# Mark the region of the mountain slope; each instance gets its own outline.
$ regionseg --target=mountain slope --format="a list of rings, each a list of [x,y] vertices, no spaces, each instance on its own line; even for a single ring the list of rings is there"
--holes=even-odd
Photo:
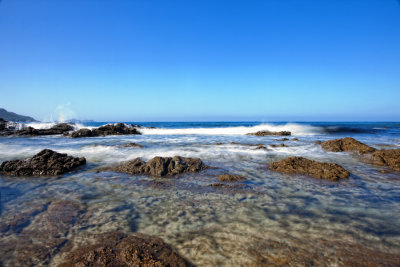
[[[34,118],[27,116],[20,115],[13,112],[9,112],[6,110],[2,108],[0,108],[0,118],[2,118],[7,121],[27,122],[32,122],[36,121]]]

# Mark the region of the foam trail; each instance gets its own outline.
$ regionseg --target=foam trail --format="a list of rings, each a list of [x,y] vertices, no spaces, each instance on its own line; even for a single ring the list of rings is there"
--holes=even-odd
[[[242,135],[259,131],[269,131],[273,132],[286,131],[290,131],[294,135],[309,135],[324,134],[324,128],[307,125],[302,125],[293,123],[289,123],[284,125],[264,124],[259,125],[250,127],[238,126],[240,127],[227,127],[205,128],[176,128],[172,129],[164,128],[143,128],[139,130],[146,135]]]

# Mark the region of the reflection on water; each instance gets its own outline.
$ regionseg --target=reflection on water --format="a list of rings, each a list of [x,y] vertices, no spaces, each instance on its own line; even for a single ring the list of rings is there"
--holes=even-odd
[[[357,265],[365,258],[373,265],[395,266],[398,259],[394,255],[400,255],[400,174],[395,172],[383,174],[378,171],[384,168],[365,164],[361,158],[347,153],[326,153],[314,141],[335,138],[327,135],[299,136],[300,141],[286,141],[287,147],[256,150],[251,146],[229,143],[234,142],[246,144],[278,144],[277,137],[260,137],[237,135],[167,135],[117,136],[101,138],[72,139],[60,137],[20,138],[0,138],[0,161],[31,156],[45,147],[77,156],[85,156],[89,163],[84,170],[57,178],[0,178],[1,203],[0,236],[0,259],[5,266],[44,264],[56,265],[62,261],[65,253],[91,241],[94,234],[112,231],[139,232],[160,237],[191,262],[200,266],[236,266],[282,265],[299,266],[322,265],[330,266]],[[218,167],[195,174],[188,174],[175,178],[156,179],[143,176],[132,176],[110,172],[96,172],[97,167],[139,157],[147,160],[156,155],[200,157],[207,165]],[[271,172],[266,168],[267,163],[292,155],[305,156],[311,159],[339,163],[352,173],[349,179],[337,183],[304,177],[292,176]],[[213,187],[208,185],[217,182],[216,177],[222,173],[231,173],[246,177],[247,181],[227,187]],[[369,144],[385,144],[396,146],[390,136],[360,136],[355,137]],[[129,142],[141,143],[145,148],[125,148],[120,146]]]

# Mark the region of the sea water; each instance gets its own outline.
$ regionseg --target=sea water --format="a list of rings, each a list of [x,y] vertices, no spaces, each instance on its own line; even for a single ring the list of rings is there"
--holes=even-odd
[[[270,265],[288,262],[293,266],[310,264],[336,266],[341,264],[346,256],[336,254],[341,249],[400,254],[400,173],[366,163],[363,157],[353,153],[337,153],[324,151],[315,141],[322,141],[344,137],[351,137],[378,149],[389,149],[400,148],[400,123],[367,123],[355,122],[343,123],[325,122],[311,123],[211,122],[128,122],[142,125],[142,135],[129,135],[83,138],[72,138],[59,136],[21,137],[0,137],[0,163],[7,160],[27,158],[46,148],[87,159],[87,166],[77,171],[57,178],[47,177],[13,178],[0,176],[1,204],[1,216],[0,223],[7,224],[21,214],[27,214],[37,206],[65,200],[80,206],[80,218],[68,225],[65,237],[75,248],[84,243],[89,234],[99,234],[111,231],[138,232],[160,237],[184,257],[194,264],[200,266],[238,266],[261,265],[266,261]],[[194,174],[187,174],[172,178],[152,178],[145,176],[132,176],[109,171],[99,172],[99,168],[110,166],[139,157],[146,161],[156,156],[198,157],[207,165],[214,167]],[[292,156],[300,156],[315,160],[340,164],[352,173],[349,179],[333,182],[301,176],[281,174],[268,170],[268,164]],[[0,258],[4,265],[13,266],[20,254],[7,251],[7,243],[27,236],[43,227],[38,216],[45,211],[41,210],[30,215],[31,219],[14,231],[7,228],[0,235]],[[209,185],[217,182],[218,175],[225,173],[245,176],[246,181],[225,187],[213,187]],[[63,259],[62,246],[34,263],[57,265]],[[278,131],[292,131],[288,141],[282,141],[283,136],[259,136],[245,135],[259,130]],[[78,129],[98,127],[108,122],[91,122],[74,126]],[[139,144],[144,148],[131,148],[122,146],[131,142]],[[256,149],[248,144],[263,144],[268,150]],[[36,128],[48,128],[51,124],[35,124],[30,125]],[[288,147],[271,147],[271,145],[284,143]],[[300,140],[293,141],[294,136]],[[312,263],[308,258],[314,258]]]

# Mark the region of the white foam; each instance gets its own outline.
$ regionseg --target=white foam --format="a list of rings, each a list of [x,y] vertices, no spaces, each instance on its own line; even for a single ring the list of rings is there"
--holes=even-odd
[[[261,124],[256,126],[248,127],[243,126],[233,127],[227,127],[205,128],[175,128],[171,129],[165,128],[141,128],[140,130],[143,134],[148,135],[244,135],[248,133],[253,133],[259,131],[269,131],[273,132],[286,131],[290,131],[294,135],[314,135],[323,133],[323,128],[308,125],[304,125],[293,123],[289,123],[284,125],[268,124]]]

